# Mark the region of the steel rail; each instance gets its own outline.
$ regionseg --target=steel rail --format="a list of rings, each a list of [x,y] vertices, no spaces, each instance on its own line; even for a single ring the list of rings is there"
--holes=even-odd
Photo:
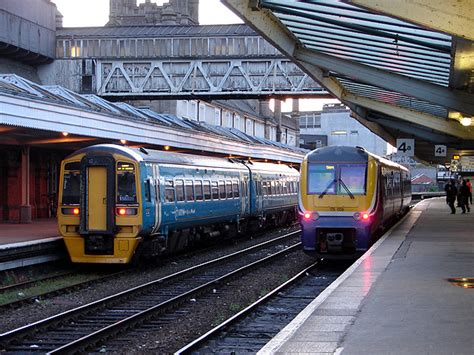
[[[309,271],[317,266],[321,262],[317,261],[301,271],[292,278],[268,293],[264,296],[235,315],[229,318],[206,333],[175,352],[175,354],[185,354],[197,349],[214,336],[222,332],[227,327],[235,323],[255,310],[259,306],[265,303],[283,290],[293,285],[303,277]]]
[[[5,345],[13,341],[24,337],[31,333],[55,324],[59,324],[67,320],[87,312],[91,312],[95,309],[104,308],[105,305],[109,305],[132,295],[150,288],[157,285],[161,285],[165,282],[177,279],[187,274],[195,273],[197,270],[214,265],[233,258],[236,258],[246,253],[259,250],[271,245],[296,236],[301,231],[295,231],[262,243],[261,243],[213,260],[211,260],[164,277],[132,288],[104,298],[100,300],[63,312],[59,314],[33,323],[4,333],[0,335],[0,344]]]

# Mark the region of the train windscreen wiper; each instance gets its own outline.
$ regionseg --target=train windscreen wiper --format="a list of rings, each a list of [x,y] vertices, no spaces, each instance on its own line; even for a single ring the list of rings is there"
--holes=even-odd
[[[322,193],[318,196],[318,198],[322,198],[332,186],[334,184],[337,182],[337,179],[333,179],[335,180],[332,180]]]
[[[353,194],[346,185],[340,177],[338,181],[340,182],[341,186],[342,185],[349,195],[351,199],[355,199],[354,195]]]

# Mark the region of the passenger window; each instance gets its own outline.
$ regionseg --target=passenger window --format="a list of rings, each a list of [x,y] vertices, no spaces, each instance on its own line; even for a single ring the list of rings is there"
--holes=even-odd
[[[275,195],[276,193],[276,183],[275,181],[271,181],[271,195]]]
[[[174,192],[174,185],[172,180],[166,180],[165,183],[165,202],[173,202],[175,201]]]
[[[220,199],[224,199],[226,198],[225,185],[224,181],[219,181],[219,195]]]
[[[225,182],[226,186],[226,194],[227,198],[231,199],[232,197],[233,199],[232,187],[232,183],[231,181],[227,181]]]
[[[145,198],[146,202],[151,202],[151,196],[150,181],[148,178],[145,182],[145,187],[144,185],[145,191],[144,190],[145,195]]]
[[[212,181],[211,183],[212,199],[214,200],[218,200],[219,198],[219,190],[217,181]]]
[[[186,180],[185,182],[186,200],[189,201],[194,201],[194,197],[193,182],[192,180]]]
[[[210,181],[206,180],[203,183],[203,187],[204,199],[207,200],[211,200],[211,185]]]
[[[238,181],[234,181],[232,182],[233,192],[233,196],[236,198],[240,196],[239,191],[239,186]]]
[[[202,201],[203,199],[203,190],[202,181],[198,180],[200,181],[195,181],[194,183],[195,197],[197,201]]]
[[[184,201],[184,184],[183,180],[179,179],[178,178],[175,182],[176,200],[179,202]]]

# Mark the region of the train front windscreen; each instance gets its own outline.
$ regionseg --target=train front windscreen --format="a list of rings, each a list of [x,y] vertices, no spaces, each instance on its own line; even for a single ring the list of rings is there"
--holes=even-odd
[[[308,166],[308,194],[316,194],[321,196],[328,195],[348,195],[352,196],[357,195],[366,195],[367,168],[367,164],[354,164],[340,163],[336,164],[316,163],[310,163]]]

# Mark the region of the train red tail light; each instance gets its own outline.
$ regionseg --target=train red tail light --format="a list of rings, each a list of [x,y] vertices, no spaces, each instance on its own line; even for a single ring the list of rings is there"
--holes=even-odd
[[[120,216],[124,216],[137,215],[138,210],[136,209],[138,208],[129,208],[121,207],[116,209],[116,214]]]
[[[306,220],[310,220],[312,216],[312,214],[308,212],[306,212],[305,214],[304,212],[304,217]]]
[[[367,213],[363,213],[362,215],[362,219],[366,221],[367,220],[369,219],[369,214]]]
[[[77,216],[80,215],[80,209],[78,208],[62,208],[61,211],[63,215],[73,215]]]

